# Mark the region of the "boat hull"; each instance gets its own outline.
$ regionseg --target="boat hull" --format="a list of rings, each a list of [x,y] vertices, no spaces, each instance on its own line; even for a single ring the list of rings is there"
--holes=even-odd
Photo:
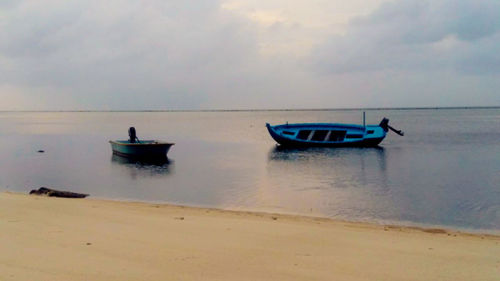
[[[111,147],[114,155],[118,155],[124,157],[140,159],[156,159],[167,158],[167,154],[171,146],[175,144],[171,143],[166,143],[155,141],[142,141],[139,143],[131,143],[128,141],[110,141]]]
[[[370,125],[365,127],[357,125],[345,124],[313,123],[304,123],[302,124],[290,124],[273,126],[265,124],[272,138],[278,143],[283,146],[290,147],[372,147],[377,146],[382,142],[386,135],[386,131],[378,125]],[[322,139],[315,139],[316,130],[322,132]],[[309,135],[300,140],[300,135],[301,131],[305,131]],[[330,137],[332,134],[336,134],[334,138]]]

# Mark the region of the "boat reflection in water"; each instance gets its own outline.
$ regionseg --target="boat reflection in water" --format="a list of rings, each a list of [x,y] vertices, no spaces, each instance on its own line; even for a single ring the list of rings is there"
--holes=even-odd
[[[113,154],[111,158],[111,162],[122,167],[126,169],[132,178],[143,177],[149,177],[166,176],[173,173],[173,160],[166,157],[162,158],[141,158],[125,157]]]
[[[269,180],[267,192],[280,196],[282,202],[294,202],[293,206],[284,206],[288,208],[295,208],[301,211],[310,208],[313,213],[335,218],[350,219],[360,219],[376,217],[376,212],[380,212],[384,216],[390,217],[395,211],[391,199],[392,191],[388,180],[387,157],[387,151],[382,147],[368,148],[313,148],[293,149],[276,146],[268,153],[267,176]]]
[[[268,171],[279,169],[287,169],[286,174],[292,177],[301,175],[306,177],[313,181],[315,185],[327,185],[331,187],[343,187],[364,186],[376,180],[376,183],[386,187],[387,177],[387,167],[386,159],[387,157],[385,149],[381,147],[365,148],[289,148],[277,146],[270,151],[269,156]]]
[[[356,147],[334,148],[311,147],[309,148],[291,148],[284,146],[278,145],[273,147],[269,153],[269,161],[290,161],[299,163],[302,162],[307,162],[307,165],[312,165],[317,168],[324,169],[333,166],[324,167],[324,164],[342,164],[348,162],[359,160],[360,167],[364,170],[365,160],[370,161],[370,164],[377,164],[378,168],[382,170],[386,170],[386,153],[384,147],[377,146],[368,148]]]
[[[370,148],[319,148],[315,147],[309,148],[289,148],[281,146],[276,146],[270,151],[269,156],[268,170],[279,169],[287,169],[286,174],[292,177],[301,175],[310,178],[316,186],[321,185],[327,185],[331,187],[346,187],[365,186],[375,182],[382,186],[387,186],[387,154],[384,148],[379,146]]]

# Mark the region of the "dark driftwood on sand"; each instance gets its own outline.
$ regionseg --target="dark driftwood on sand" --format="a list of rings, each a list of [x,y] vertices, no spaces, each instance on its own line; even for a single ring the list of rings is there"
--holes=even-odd
[[[75,193],[74,192],[62,191],[52,189],[44,187],[41,187],[37,190],[31,190],[29,194],[36,195],[43,195],[51,197],[75,198],[84,198],[90,195],[87,194]]]

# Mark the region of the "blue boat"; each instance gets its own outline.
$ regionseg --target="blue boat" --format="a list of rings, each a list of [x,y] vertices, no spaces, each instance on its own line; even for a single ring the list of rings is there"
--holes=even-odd
[[[285,124],[273,126],[266,122],[266,126],[272,138],[281,145],[289,147],[371,147],[379,145],[386,136],[387,130],[392,130],[399,135],[404,136],[403,132],[395,129],[388,125],[389,119],[383,118],[379,125],[363,125],[351,124],[329,123],[311,123]]]
[[[112,150],[114,154],[124,157],[132,158],[137,159],[158,159],[167,158],[167,154],[170,148],[175,143],[170,143],[153,140],[139,140],[136,135],[135,128],[131,127],[129,130],[129,140],[124,140],[108,141],[111,145]]]

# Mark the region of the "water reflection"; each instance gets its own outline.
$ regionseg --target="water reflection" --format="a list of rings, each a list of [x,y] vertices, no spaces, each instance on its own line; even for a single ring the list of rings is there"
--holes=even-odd
[[[295,148],[293,148],[279,145],[275,145],[271,150],[269,155],[271,160],[291,160],[298,155],[301,156],[308,156],[323,155],[336,156],[346,154],[370,154],[374,152],[378,154],[383,157],[385,151],[384,147],[379,146],[366,148],[360,147],[334,147],[330,148],[326,147]]]
[[[173,167],[174,161],[168,158],[152,159],[137,159],[125,157],[113,154],[111,158],[111,163],[117,166],[124,168],[123,170],[126,170],[132,179],[136,179],[138,177],[150,177],[167,176],[173,173]]]
[[[269,152],[268,161],[268,172],[271,174],[285,174],[288,179],[296,178],[297,181],[302,182],[301,177],[308,181],[308,186],[314,186],[314,188],[332,188],[365,187],[368,185],[377,184],[379,188],[387,188],[387,157],[385,149],[381,147],[369,148],[309,148],[293,149],[276,146]]]
[[[286,200],[293,202],[294,206],[299,206],[303,209],[309,208],[317,213],[335,217],[345,217],[346,210],[358,217],[375,216],[374,211],[394,212],[394,207],[391,198],[391,190],[388,183],[387,152],[383,147],[369,148],[319,148],[293,149],[276,146],[271,149],[268,154],[267,175],[269,185],[277,190],[269,191],[280,195],[287,194],[295,194]]]

